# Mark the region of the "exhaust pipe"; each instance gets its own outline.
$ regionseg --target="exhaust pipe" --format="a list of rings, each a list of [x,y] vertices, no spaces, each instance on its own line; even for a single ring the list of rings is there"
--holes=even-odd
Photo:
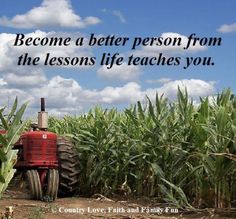
[[[45,112],[45,98],[41,98],[41,112]]]
[[[42,130],[46,130],[48,127],[48,112],[45,111],[45,98],[41,98],[41,110],[42,111],[38,112],[38,128]]]

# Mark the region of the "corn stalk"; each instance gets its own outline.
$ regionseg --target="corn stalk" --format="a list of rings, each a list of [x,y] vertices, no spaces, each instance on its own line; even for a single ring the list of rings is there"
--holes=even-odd
[[[9,116],[4,116],[4,108],[0,109],[0,113],[1,127],[3,129],[7,132],[3,134],[0,134],[0,198],[7,187],[13,176],[16,170],[14,168],[14,164],[16,163],[17,159],[17,150],[14,150],[13,147],[14,143],[19,139],[19,136],[24,127],[24,123],[21,122],[21,119],[25,110],[27,104],[26,103],[22,105],[18,111],[17,110],[17,98],[16,98],[13,105],[11,110],[8,115]]]

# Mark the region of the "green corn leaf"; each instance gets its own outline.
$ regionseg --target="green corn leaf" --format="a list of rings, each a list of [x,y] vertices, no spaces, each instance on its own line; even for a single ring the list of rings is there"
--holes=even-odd
[[[5,179],[1,174],[0,172],[0,186],[1,184],[1,183],[5,183]],[[0,197],[1,195],[1,189],[0,191]]]
[[[18,101],[17,97],[16,97],[10,112],[7,117],[7,119],[9,122],[14,115],[16,111],[18,103]]]
[[[6,154],[3,152],[1,148],[0,149],[0,159],[2,162],[6,162],[7,160]]]
[[[5,130],[8,130],[9,127],[6,120],[1,112],[0,113],[0,118],[2,125]]]

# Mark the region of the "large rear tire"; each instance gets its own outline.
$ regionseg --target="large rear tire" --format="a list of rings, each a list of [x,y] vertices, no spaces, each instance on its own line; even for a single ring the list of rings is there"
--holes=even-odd
[[[58,137],[57,142],[58,150],[59,170],[59,185],[58,196],[63,197],[73,196],[78,190],[79,176],[79,157],[77,152],[74,146],[70,140],[66,138]]]

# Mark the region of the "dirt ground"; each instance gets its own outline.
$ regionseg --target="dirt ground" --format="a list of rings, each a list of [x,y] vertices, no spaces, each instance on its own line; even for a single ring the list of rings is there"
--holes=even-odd
[[[91,198],[74,197],[72,198],[59,198],[54,202],[47,203],[46,202],[30,200],[30,197],[26,189],[11,188],[6,191],[3,197],[0,201],[0,212],[4,215],[6,207],[12,206],[13,212],[13,218],[20,219],[26,218],[33,219],[59,219],[76,218],[87,219],[91,218],[108,219],[115,219],[119,218],[126,219],[149,219],[155,218],[162,219],[187,218],[185,219],[196,218],[236,218],[236,210],[234,209],[221,211],[217,211],[213,209],[206,209],[195,212],[183,212],[176,208],[169,206],[165,206],[145,200],[138,199],[134,200],[110,199],[100,195],[96,195]]]

